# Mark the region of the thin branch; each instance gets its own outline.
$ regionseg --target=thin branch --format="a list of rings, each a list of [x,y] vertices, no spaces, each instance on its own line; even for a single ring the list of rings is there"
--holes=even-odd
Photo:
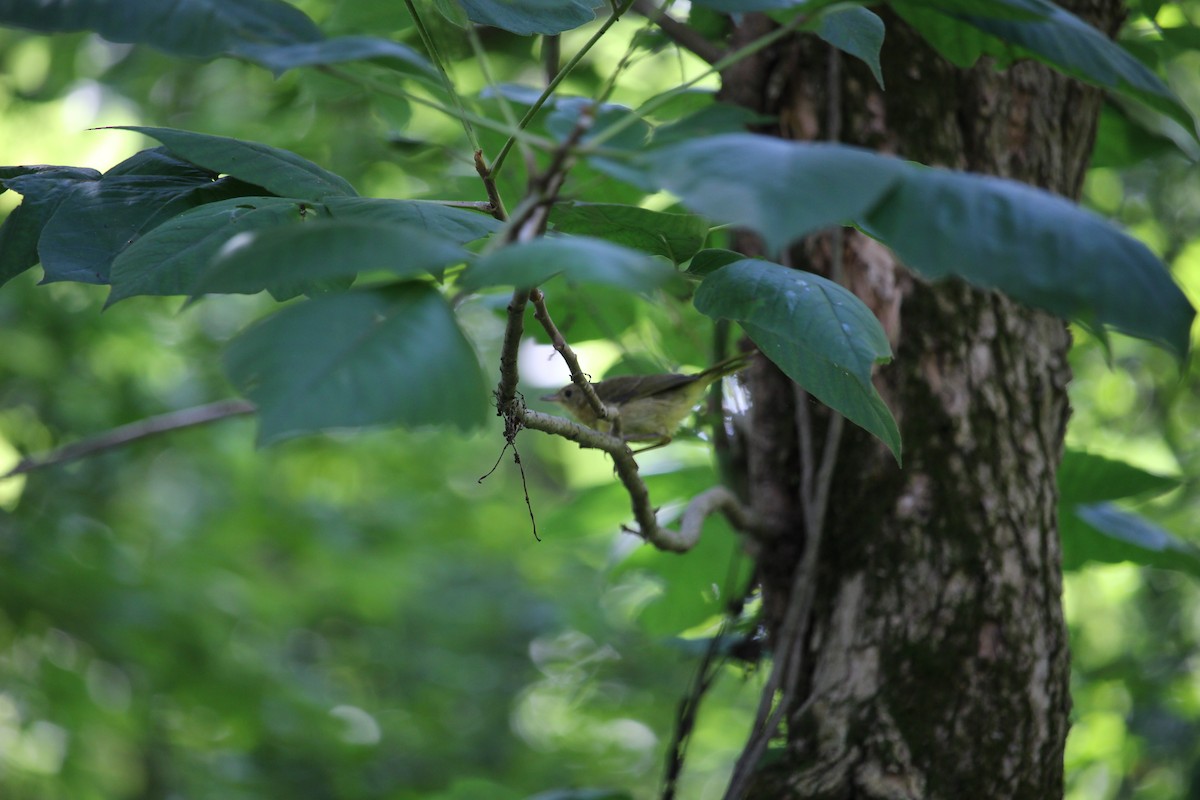
[[[528,295],[534,306],[534,315],[550,338],[552,346],[562,357],[569,369],[571,381],[581,390],[598,419],[608,419],[609,409],[598,396],[587,375],[583,372],[576,354],[566,341],[552,319],[546,306],[543,292],[536,288]]]
[[[582,47],[558,72],[518,123],[518,130],[523,132],[558,86],[582,59],[619,19],[625,8],[614,7],[613,12]],[[509,137],[495,157],[492,169],[494,174],[498,173],[515,142],[515,137]],[[627,0],[626,6],[633,1]]]
[[[590,140],[588,144],[589,152],[618,135],[627,128],[641,121],[649,114],[685,92],[698,83],[712,75],[720,73],[729,67],[762,50],[779,40],[789,35],[807,22],[808,18],[804,15],[797,15],[786,24],[734,51],[727,54],[714,63],[710,67],[691,79],[646,101],[632,113],[612,123]]]
[[[232,417],[254,413],[257,409],[251,402],[234,399],[221,401],[151,417],[118,427],[68,445],[58,450],[36,456],[26,457],[8,472],[0,476],[0,480],[89,457],[149,437]]]
[[[710,64],[715,64],[727,53],[724,49],[711,42],[692,27],[673,18],[667,13],[668,3],[661,7],[656,6],[653,0],[634,0],[632,10],[654,22],[664,34],[678,45]]]
[[[482,149],[475,149],[473,156],[475,168],[483,183],[489,200],[485,207],[488,212],[499,221],[507,221],[508,216],[492,173],[485,161]]]
[[[429,30],[427,29],[412,0],[404,0],[405,5],[411,17],[426,50],[436,67],[444,88],[448,93],[461,116],[459,118],[472,149],[479,149],[478,138],[470,121],[466,118],[463,103],[446,68],[445,64]]]
[[[812,422],[807,406],[807,394],[797,387],[796,418],[802,462],[800,493],[804,511],[805,546],[794,572],[788,596],[791,602],[776,635],[776,659],[762,697],[752,733],[734,769],[724,800],[740,800],[748,789],[754,772],[784,716],[790,713],[793,719],[803,715],[815,700],[811,695],[796,711],[791,709],[797,690],[804,661],[804,652],[816,590],[818,560],[844,421],[841,415],[831,409],[819,466],[812,468],[814,458]],[[835,141],[840,137],[841,117],[840,52],[831,47],[827,73],[827,137]],[[836,226],[831,233],[830,277],[840,283],[843,276],[843,229]],[[781,695],[773,711],[767,714],[778,689]]]

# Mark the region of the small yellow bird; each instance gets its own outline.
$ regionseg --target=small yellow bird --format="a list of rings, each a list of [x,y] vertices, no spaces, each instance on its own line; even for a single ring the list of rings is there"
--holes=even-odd
[[[724,360],[701,372],[693,374],[668,373],[639,376],[618,376],[591,384],[597,395],[609,411],[610,417],[602,423],[580,388],[570,383],[553,393],[540,399],[562,405],[578,420],[589,427],[613,432],[625,441],[654,441],[642,451],[669,444],[677,428],[693,408],[700,402],[707,387],[726,376],[736,373],[748,366],[752,353],[742,353]]]

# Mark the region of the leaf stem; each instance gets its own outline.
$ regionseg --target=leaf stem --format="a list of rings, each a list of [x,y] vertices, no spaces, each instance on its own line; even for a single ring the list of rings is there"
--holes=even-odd
[[[462,99],[456,90],[453,82],[432,36],[426,27],[414,4],[413,0],[403,0],[426,50],[437,69],[443,85],[460,114],[459,118],[472,149],[479,149],[478,139],[470,120],[466,117]]]
[[[146,438],[231,417],[255,413],[257,409],[251,402],[238,399],[229,399],[147,418],[115,428],[70,444],[45,454],[27,457],[6,473],[0,476],[1,480],[58,465],[75,461]]]

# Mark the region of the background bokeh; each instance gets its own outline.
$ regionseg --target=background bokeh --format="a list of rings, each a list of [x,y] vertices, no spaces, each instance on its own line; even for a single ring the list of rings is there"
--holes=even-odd
[[[483,483],[503,444],[499,423],[473,436],[435,430],[346,432],[255,449],[253,421],[230,419],[0,484],[0,797],[13,800],[152,798],[521,798],[555,787],[605,786],[654,797],[677,703],[697,664],[697,646],[746,570],[730,530],[713,520],[698,552],[684,557],[650,552],[620,530],[629,506],[604,459],[530,431],[518,439],[540,542],[534,538],[519,473],[509,454]],[[147,144],[134,133],[88,129],[119,124],[162,125],[262,141],[295,151],[348,177],[365,196],[482,199],[461,128],[399,99],[365,92],[314,71],[293,71],[280,78],[238,61],[188,62],[78,34],[48,38],[0,30],[0,161],[109,167]],[[0,289],[0,464],[137,419],[231,395],[218,363],[221,345],[270,304],[265,298],[220,297],[185,307],[179,299],[134,298],[103,312],[104,288],[71,284],[36,286],[37,269]],[[1067,575],[1066,600],[1074,657],[1075,720],[1066,755],[1071,800],[1200,797],[1200,594],[1194,576],[1119,564],[1089,566]],[[1070,443],[1185,479],[1180,488],[1135,509],[1182,538],[1200,542],[1200,367],[1179,368],[1154,348],[1117,337],[1111,351],[1078,332]],[[1200,173],[1168,146],[1131,152],[1117,129],[1087,182],[1086,202],[1121,221],[1170,263],[1194,303],[1200,304]],[[595,370],[630,359],[701,367],[710,332],[681,306],[642,307],[598,289],[583,302],[561,298],[565,325]],[[724,668],[694,735],[681,797],[715,798],[746,734],[762,672],[738,663]],[[413,36],[402,6],[361,0],[311,0],[299,4],[330,32]],[[645,458],[654,497],[686,498],[716,481],[704,445],[693,438]],[[650,39],[613,97],[631,104],[698,70],[696,62]],[[489,32],[484,40],[504,81],[539,84],[538,46],[532,40]],[[593,95],[642,25],[621,23],[567,85],[567,92]],[[463,309],[484,364],[493,364],[500,322],[486,300]],[[1181,96],[1200,109],[1200,72],[1195,55],[1164,54],[1163,65]],[[437,27],[461,86],[473,93],[485,84],[460,36]],[[562,374],[542,349],[526,350],[526,374],[554,386]],[[1164,13],[1200,21],[1200,3],[1164,5]],[[590,192],[605,179],[584,174],[575,188]],[[563,35],[565,53],[587,36],[586,30]],[[0,215],[20,200],[0,194]]]

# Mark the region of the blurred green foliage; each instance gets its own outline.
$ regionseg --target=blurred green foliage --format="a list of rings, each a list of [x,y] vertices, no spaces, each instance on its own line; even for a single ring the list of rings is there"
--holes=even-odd
[[[605,785],[652,797],[678,699],[696,660],[671,634],[706,630],[746,568],[727,529],[713,522],[693,559],[641,550],[620,528],[628,505],[605,460],[533,434],[518,439],[542,543],[534,541],[518,472],[508,458],[481,484],[503,441],[498,422],[474,438],[437,430],[310,437],[255,451],[251,423],[231,420],[0,484],[0,797],[10,800],[149,798],[522,798],[551,787]],[[85,128],[121,124],[164,125],[266,142],[295,151],[347,177],[366,197],[480,197],[464,134],[454,123],[308,70],[280,77],[237,61],[188,62],[82,35],[38,37],[0,30],[0,162],[113,165],[139,148],[137,135]],[[60,284],[37,288],[28,273],[0,292],[0,462],[143,417],[231,394],[217,367],[219,347],[268,305],[262,298],[222,297],[182,309],[178,299],[135,298],[102,315],[100,288]],[[1188,576],[1118,565],[1089,567],[1065,579],[1074,658],[1075,722],[1066,757],[1072,799],[1200,797],[1200,588]],[[1111,351],[1079,332],[1074,357],[1072,444],[1185,478],[1180,488],[1135,509],[1180,536],[1200,543],[1200,447],[1200,367],[1179,370],[1165,352],[1117,337]],[[1099,143],[1110,160],[1088,178],[1088,202],[1125,223],[1168,262],[1194,302],[1200,302],[1200,187],[1196,166],[1141,140]],[[702,366],[708,334],[695,310],[611,300],[601,288],[577,307],[561,304],[568,334],[613,338],[606,360],[648,358]],[[681,795],[718,797],[730,760],[741,746],[759,685],[754,674],[729,667],[700,716]],[[331,34],[369,32],[416,42],[403,6],[360,0],[311,0],[299,4]],[[685,498],[715,481],[704,449],[681,444],[645,460],[655,498]],[[613,100],[630,104],[700,70],[669,49],[641,49]],[[498,69],[539,85],[535,40],[485,30]],[[619,28],[567,82],[568,91],[594,93],[638,26]],[[485,85],[460,36],[434,16],[434,33],[468,92]],[[1182,55],[1164,64],[1180,94],[1196,103],[1195,57]],[[616,202],[632,191],[589,169],[573,174],[567,193],[611,184]],[[469,319],[480,342],[498,336],[498,322],[482,305]],[[1200,17],[1200,3],[1165,5],[1158,21]],[[507,182],[522,186],[521,159],[513,158]],[[587,30],[564,33],[564,53],[581,42]],[[484,149],[494,153],[503,138],[481,131]],[[0,195],[0,213],[17,200]]]

